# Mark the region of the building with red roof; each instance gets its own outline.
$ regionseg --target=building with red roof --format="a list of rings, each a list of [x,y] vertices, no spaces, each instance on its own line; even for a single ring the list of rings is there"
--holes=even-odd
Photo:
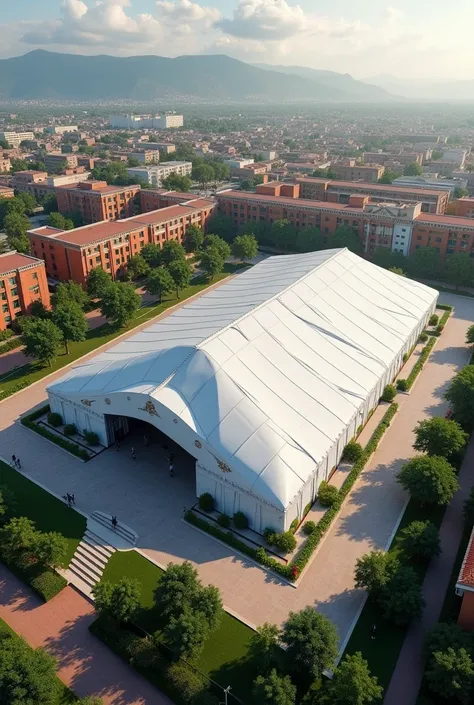
[[[50,301],[45,265],[43,260],[14,251],[0,255],[0,298],[1,302],[0,321],[0,330],[6,329],[20,315],[29,314],[32,302],[39,300],[49,309]]]

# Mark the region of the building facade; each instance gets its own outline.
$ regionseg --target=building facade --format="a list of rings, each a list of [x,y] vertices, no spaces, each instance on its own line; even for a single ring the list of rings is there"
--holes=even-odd
[[[331,170],[336,174],[338,179],[352,181],[361,181],[369,183],[377,183],[378,179],[382,177],[385,170],[383,165],[378,164],[368,165],[360,165],[351,162],[350,164],[331,164]]]
[[[1,305],[0,318],[0,330],[6,329],[20,315],[28,314],[32,303],[37,300],[41,301],[45,307],[49,309],[50,301],[45,265],[41,259],[15,252],[8,252],[0,256],[0,301]]]
[[[34,141],[34,133],[30,131],[22,132],[4,131],[0,133],[0,139],[5,141],[13,148],[18,148],[23,141]]]
[[[53,171],[57,170],[75,169],[78,165],[78,159],[76,155],[72,154],[54,153],[56,154],[47,154],[44,158],[44,163],[48,171],[55,172]]]
[[[63,214],[77,212],[81,214],[85,223],[91,223],[129,217],[136,213],[136,199],[141,189],[138,185],[124,186],[110,186],[104,181],[85,181],[73,186],[61,186],[56,189],[59,212]]]
[[[168,191],[165,189],[144,189],[140,191],[140,212],[143,213],[186,202],[191,200],[196,199],[196,194],[173,191]]]
[[[136,167],[128,168],[127,172],[131,177],[157,187],[161,186],[163,180],[172,174],[176,174],[180,176],[189,176],[192,171],[192,163],[183,161],[171,161],[169,162],[162,162],[157,165],[151,165],[144,167]]]

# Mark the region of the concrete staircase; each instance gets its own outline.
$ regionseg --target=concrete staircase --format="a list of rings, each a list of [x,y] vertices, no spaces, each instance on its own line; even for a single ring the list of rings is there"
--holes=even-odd
[[[92,594],[92,589],[100,580],[110,557],[116,549],[100,536],[87,528],[83,538],[79,544],[68,568],[64,572],[65,578],[82,592],[88,596]]]
[[[115,529],[113,529],[110,516],[96,510],[92,515],[92,519],[103,526],[107,531],[108,536],[112,531],[119,543],[117,546],[114,540],[114,544],[118,548],[132,548],[136,543],[138,537],[136,533],[126,525],[122,524],[119,520]]]

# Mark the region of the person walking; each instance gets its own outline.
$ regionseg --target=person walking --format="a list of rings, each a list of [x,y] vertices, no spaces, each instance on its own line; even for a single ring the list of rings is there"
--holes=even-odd
[[[117,529],[118,522],[116,516],[112,516],[111,521],[113,530],[116,531]]]
[[[376,636],[376,631],[377,629],[376,624],[373,624],[371,628],[371,640],[375,640]]]
[[[170,452],[168,456],[168,461],[171,465],[173,463],[174,459],[174,453],[172,452]]]
[[[172,463],[170,463],[169,466],[169,476],[172,477],[174,476],[174,467]]]
[[[65,498],[67,502],[68,507],[71,508],[71,498],[69,493],[66,493]]]
[[[16,467],[20,470],[21,468],[21,464],[20,459],[18,456],[16,459]]]
[[[72,494],[70,495],[72,504],[75,505],[75,494]]]
[[[12,458],[13,467],[17,468],[16,467],[16,457],[14,454],[10,457]]]
[[[135,460],[136,458],[136,452],[134,447],[132,447],[131,450],[131,454],[132,460]]]

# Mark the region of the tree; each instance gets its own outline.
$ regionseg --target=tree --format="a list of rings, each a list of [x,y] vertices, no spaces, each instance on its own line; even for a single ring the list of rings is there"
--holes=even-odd
[[[105,613],[109,615],[117,621],[125,623],[129,621],[139,606],[140,602],[142,587],[140,583],[137,579],[124,576],[116,583],[112,583],[108,581],[101,581],[92,588],[96,608],[99,613]]]
[[[412,521],[406,528],[402,530],[401,535],[403,548],[406,554],[411,557],[428,560],[441,554],[439,532],[436,526],[431,522],[427,520],[425,521]]]
[[[429,660],[436,651],[444,651],[450,647],[455,649],[464,648],[471,653],[474,646],[472,633],[465,631],[459,624],[451,622],[450,623],[438,622],[426,636],[424,649],[425,655]]]
[[[457,291],[460,286],[468,286],[472,283],[474,270],[473,271],[472,261],[468,253],[459,252],[448,256],[445,263],[445,271],[447,280],[451,283],[455,285]]]
[[[445,458],[438,456],[416,456],[405,464],[397,475],[397,479],[404,489],[409,492],[412,498],[422,504],[435,504],[444,505],[448,504],[459,487],[455,470]]]
[[[3,225],[9,247],[23,253],[29,253],[29,241],[26,233],[30,227],[30,223],[27,217],[19,212],[13,211],[4,216]]]
[[[451,703],[457,702],[468,705],[473,688],[474,680],[474,665],[472,659],[465,648],[454,649],[450,647],[443,651],[436,651],[430,660],[425,675],[429,690]]]
[[[367,661],[363,657],[360,651],[352,655],[347,654],[335,670],[332,681],[329,681],[327,689],[330,700],[334,705],[367,705],[378,702],[382,699],[383,688],[378,685],[378,681],[376,677],[371,676]]]
[[[208,248],[213,247],[218,250],[219,253],[224,262],[229,258],[231,253],[231,249],[228,243],[224,239],[217,235],[213,234],[207,234],[204,239],[203,246],[204,250]]]
[[[13,493],[7,486],[0,485],[0,524],[5,523],[16,507],[16,502],[15,497]]]
[[[332,668],[338,652],[338,639],[337,630],[327,617],[310,606],[297,613],[291,612],[283,628],[282,641],[287,647],[286,655],[291,668],[303,674],[310,674],[315,677],[319,677],[324,670]]]
[[[83,311],[89,304],[89,297],[80,284],[70,280],[67,282],[61,282],[56,288],[55,292],[50,300],[54,309],[62,306],[67,306],[72,303],[77,305]]]
[[[423,278],[433,278],[439,274],[440,266],[440,262],[439,249],[432,247],[419,247],[408,259],[407,265],[410,272],[415,276]]]
[[[63,535],[57,532],[36,532],[33,544],[33,551],[37,558],[40,562],[53,568],[57,568],[62,565],[67,554],[68,548],[68,541]]]
[[[416,572],[411,567],[400,565],[394,573],[389,581],[382,590],[381,595],[377,598],[383,612],[384,618],[399,626],[403,626],[407,624],[414,618],[419,618],[422,613],[424,605],[421,588]]]
[[[161,250],[161,260],[164,265],[167,266],[172,262],[181,260],[185,260],[185,255],[186,255],[184,247],[176,240],[170,240],[165,242]]]
[[[4,526],[1,533],[3,546],[7,551],[17,552],[31,549],[34,544],[36,536],[36,528],[34,522],[26,517],[13,517]]]
[[[180,613],[171,616],[164,629],[167,645],[170,647],[177,657],[192,658],[197,658],[202,650],[204,643],[207,639],[210,633],[209,626],[204,616],[201,612],[193,610],[188,603],[185,603]]]
[[[162,180],[162,186],[169,190],[174,190],[180,192],[189,192],[192,186],[192,180],[188,176],[175,174],[170,174],[169,176]]]
[[[31,194],[27,192],[20,192],[17,197],[19,199],[23,202],[25,209],[25,213],[28,215],[32,215],[34,211],[37,206],[36,198]]]
[[[179,614],[183,606],[186,601],[194,601],[200,587],[197,570],[188,561],[181,564],[169,564],[166,571],[162,576],[155,591],[155,602],[164,618],[168,619],[173,615]]]
[[[142,249],[140,253],[142,257],[148,264],[150,268],[159,267],[162,263],[162,254],[161,247],[153,243],[147,243]]]
[[[431,157],[432,160],[437,160],[442,159],[443,155],[443,153],[442,151],[438,149],[434,149],[432,152]]]
[[[294,705],[296,700],[296,688],[292,683],[289,675],[280,676],[275,669],[272,669],[268,676],[264,676],[260,675],[255,679],[253,687],[253,694],[256,703],[262,704],[267,703],[274,705]]]
[[[384,174],[378,179],[378,183],[383,184],[391,184],[394,180],[400,176],[400,174],[390,169],[385,169]]]
[[[271,227],[271,238],[274,245],[280,248],[289,250],[294,249],[294,245],[296,238],[296,231],[294,225],[288,220],[285,219],[275,220]]]
[[[325,239],[318,227],[308,227],[302,229],[297,232],[296,237],[295,249],[299,252],[309,252],[321,250],[326,247]]]
[[[214,169],[211,165],[205,164],[200,164],[193,168],[192,175],[193,179],[200,183],[200,184],[203,189],[206,188],[209,183],[215,180],[215,173]]]
[[[71,301],[54,308],[52,316],[52,320],[62,334],[67,356],[69,353],[69,342],[79,342],[85,340],[88,330],[88,324],[83,311],[77,303]]]
[[[48,225],[51,227],[57,228],[64,231],[68,230],[72,230],[74,227],[74,223],[71,219],[67,218],[59,212],[50,212],[48,219]]]
[[[150,267],[147,261],[139,254],[131,256],[127,263],[127,277],[131,279],[135,279],[146,276],[150,273]]]
[[[466,343],[470,344],[474,344],[474,325],[472,325],[468,328],[466,336]]]
[[[199,251],[203,247],[204,241],[204,234],[201,228],[194,224],[192,224],[187,227],[184,240],[184,246],[187,253],[194,253]]]
[[[258,245],[257,240],[254,235],[248,234],[243,234],[236,237],[232,245],[232,253],[235,258],[239,259],[243,262],[250,260],[257,256],[258,252]]]
[[[191,278],[191,269],[189,263],[185,259],[181,260],[176,260],[171,262],[168,268],[175,285],[177,298],[180,298],[180,291],[188,286]]]
[[[416,162],[411,162],[413,163],[407,164],[404,168],[404,172],[403,172],[405,176],[419,176],[423,174],[423,170],[421,166]]]
[[[91,299],[102,299],[108,289],[112,287],[113,283],[111,276],[100,267],[96,267],[90,271],[87,278],[87,293]]]
[[[389,554],[380,550],[374,550],[364,555],[356,561],[355,574],[355,587],[366,589],[371,596],[375,597],[381,593],[382,589],[389,581],[394,572],[398,567],[398,562]]]
[[[134,157],[129,157],[127,160],[127,167],[130,168],[142,166],[140,160]]]
[[[57,199],[55,195],[51,193],[44,195],[42,203],[45,214],[50,214],[53,212],[57,212],[58,206]]]
[[[468,189],[457,186],[454,190],[453,193],[453,197],[456,199],[462,198],[470,195]]]
[[[249,643],[249,652],[250,658],[255,665],[257,672],[265,674],[275,665],[280,649],[278,643],[280,636],[280,630],[276,625],[265,622],[262,626],[258,627],[256,631],[251,635]]]
[[[145,286],[146,291],[150,294],[159,297],[159,303],[161,303],[163,295],[170,293],[174,289],[175,283],[168,269],[161,267],[153,269],[147,279]]]
[[[362,252],[362,244],[359,235],[348,226],[341,226],[335,230],[335,231],[328,241],[331,248],[347,248],[354,253],[359,254]]]
[[[406,275],[403,269],[395,267],[390,267],[388,271],[403,277],[406,277]]]
[[[222,214],[217,212],[211,218],[208,223],[208,227],[210,231],[217,234],[226,240],[226,241],[230,241],[234,233],[234,228],[231,217]]]
[[[431,456],[441,456],[448,459],[461,451],[464,447],[468,439],[468,434],[464,432],[460,424],[453,420],[442,417],[434,417],[419,422],[414,430],[415,440],[413,447],[416,451],[424,452]]]
[[[211,281],[213,280],[215,275],[221,273],[224,268],[224,262],[219,251],[216,247],[208,247],[202,253],[200,261],[200,268],[204,271]]]
[[[372,257],[372,262],[377,265],[386,269],[397,268],[404,270],[406,265],[407,259],[402,253],[394,252],[389,247],[379,247],[374,250]]]
[[[51,705],[51,703],[57,702],[59,690],[59,681],[56,675],[56,660],[43,649],[33,649],[22,639],[12,634],[3,634],[0,638],[0,701],[6,705]]]
[[[32,303],[29,309],[29,313],[31,317],[45,319],[50,317],[50,312],[48,311],[43,303],[40,299],[35,299]]]
[[[448,388],[444,396],[450,402],[456,420],[469,432],[474,425],[474,365],[466,365],[454,378]]]
[[[23,335],[26,355],[34,357],[40,362],[52,366],[52,362],[58,354],[62,341],[62,333],[52,321],[47,319],[39,319],[30,323],[26,328]]]
[[[106,317],[108,321],[120,327],[125,326],[133,317],[140,307],[141,301],[140,297],[135,291],[133,285],[121,282],[113,282],[104,292],[101,302],[101,313]]]

